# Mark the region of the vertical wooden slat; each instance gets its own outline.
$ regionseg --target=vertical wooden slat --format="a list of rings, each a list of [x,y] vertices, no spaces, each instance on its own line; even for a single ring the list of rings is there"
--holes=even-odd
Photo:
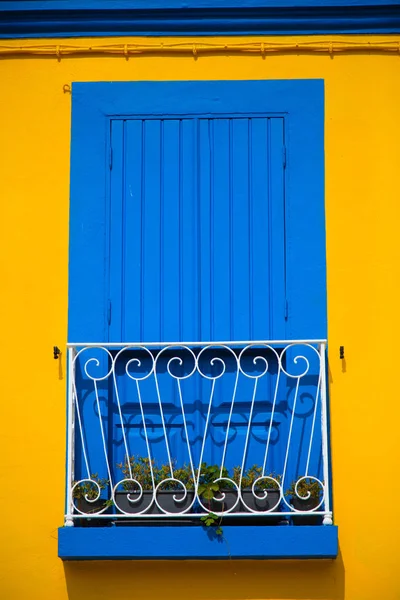
[[[181,334],[182,340],[199,340],[200,330],[200,259],[201,253],[199,245],[200,228],[199,217],[199,205],[200,199],[198,191],[198,143],[197,134],[198,122],[194,120],[182,120],[181,124],[180,181],[180,266],[181,294],[180,298],[181,308]]]
[[[232,340],[238,340],[249,339],[251,318],[251,310],[249,288],[250,290],[250,241],[249,218],[250,201],[249,192],[249,142],[248,119],[232,119],[233,130],[231,174],[232,180],[232,187],[231,220],[232,224],[231,233],[232,237],[231,248],[232,278],[232,296],[231,307],[232,315],[231,320]]]
[[[126,192],[124,188],[124,179],[126,155],[124,151],[124,121],[117,120],[112,122],[111,137],[113,156],[112,175],[110,179],[110,192],[112,199],[107,219],[108,239],[108,267],[107,298],[105,298],[105,306],[109,305],[105,317],[108,341],[120,341],[123,335],[122,326],[122,319],[124,302],[122,282],[125,276],[123,272],[123,257],[125,250],[123,239],[123,214],[126,201]]]
[[[125,184],[124,193],[125,197],[124,224],[125,233],[124,237],[123,276],[124,284],[123,307],[124,325],[122,329],[123,341],[140,340],[143,316],[143,290],[142,281],[143,277],[141,272],[143,245],[143,233],[142,228],[144,216],[144,198],[145,182],[143,176],[143,162],[144,122],[140,120],[131,120],[126,122],[125,149]],[[113,307],[113,320],[117,308]],[[115,245],[119,246],[116,240]]]
[[[269,157],[269,179],[268,194],[270,233],[269,244],[270,266],[270,283],[271,287],[270,300],[270,339],[284,339],[286,330],[285,323],[285,274],[285,234],[284,185],[283,155],[284,147],[284,134],[283,119],[279,118],[268,119],[269,125],[268,153]]]
[[[250,242],[251,248],[251,295],[253,323],[252,329],[249,333],[251,338],[258,339],[270,339],[270,297],[271,293],[270,272],[270,236],[269,203],[270,199],[268,194],[269,178],[268,134],[267,119],[258,118],[251,118],[251,161],[250,165],[251,171],[251,195],[249,199],[251,224],[251,238]]]
[[[213,302],[213,275],[211,270],[212,258],[212,245],[211,232],[213,225],[212,221],[213,185],[213,155],[214,151],[213,140],[213,123],[205,119],[200,119],[198,134],[198,184],[199,188],[198,197],[198,211],[199,225],[198,244],[200,259],[200,272],[199,276],[200,292],[200,340],[210,340],[212,336],[212,313],[211,309]]]
[[[145,185],[142,208],[144,216],[142,247],[143,293],[143,340],[148,341],[159,341],[161,334],[160,312],[161,296],[160,278],[161,254],[161,232],[160,228],[161,210],[161,199],[160,195],[161,185],[161,123],[157,120],[147,120],[144,126],[144,179]]]
[[[160,276],[161,281],[160,292],[160,315],[161,341],[178,340],[180,336],[180,308],[181,304],[180,295],[180,201],[180,120],[165,120],[163,126],[162,168],[161,181],[162,212],[159,226],[161,231]],[[157,311],[152,317],[157,319]]]
[[[230,121],[226,119],[213,119],[213,126],[214,131],[213,140],[213,156],[212,163],[213,167],[212,196],[212,223],[211,230],[212,240],[211,261],[212,279],[211,284],[213,289],[211,323],[213,340],[229,339],[231,330],[230,258],[230,223],[232,216],[230,210],[230,154],[231,150],[230,129]]]

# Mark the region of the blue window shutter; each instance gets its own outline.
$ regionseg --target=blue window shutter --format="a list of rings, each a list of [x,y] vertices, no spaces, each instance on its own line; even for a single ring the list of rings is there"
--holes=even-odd
[[[113,122],[112,135],[113,158],[110,231],[110,295],[112,306],[109,341],[174,341],[241,340],[282,338],[285,334],[285,294],[283,118],[255,117],[189,118],[135,119]]]

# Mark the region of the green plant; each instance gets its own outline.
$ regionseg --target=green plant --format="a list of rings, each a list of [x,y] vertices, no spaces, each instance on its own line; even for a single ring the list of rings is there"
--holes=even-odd
[[[285,496],[289,497],[293,497],[297,498],[301,500],[307,500],[311,498],[315,499],[319,501],[323,490],[322,489],[321,483],[311,478],[306,478],[302,479],[293,481],[290,486],[285,492]],[[295,487],[298,480],[297,488]]]
[[[262,467],[258,466],[255,464],[244,472],[241,480],[240,481],[241,471],[241,466],[234,467],[232,480],[239,486],[240,484],[241,489],[251,489],[256,480],[262,477]],[[264,475],[262,479],[256,483],[255,490],[279,490],[279,486],[281,482],[281,476],[273,473],[271,474]]]
[[[130,456],[129,461],[126,459],[124,463],[118,463],[117,467],[121,469],[123,474],[126,479],[133,479],[139,482],[143,490],[153,490],[152,470],[154,475],[155,463],[154,459],[150,461],[150,459],[146,457],[137,456]],[[127,481],[122,484],[123,490],[131,491],[135,488],[135,484],[129,481]]]
[[[194,490],[194,483],[192,470],[190,465],[183,465],[182,467],[176,468],[176,460],[172,461],[173,471],[173,480],[171,480],[171,470],[169,464],[165,464],[160,467],[155,469],[155,485],[161,484],[159,489],[164,490],[182,490],[182,486],[174,480],[177,480],[183,484],[187,490]]]
[[[207,515],[205,515],[200,519],[206,527],[215,527],[215,533],[218,535],[223,535],[223,531],[221,526],[222,518],[211,511],[211,502],[217,493],[221,493],[223,489],[234,487],[231,483],[225,480],[218,480],[221,478],[227,478],[229,475],[228,471],[224,466],[221,473],[221,468],[217,465],[207,465],[204,461],[201,465],[199,478],[198,495],[208,501],[208,507],[210,511]]]
[[[206,527],[215,527],[215,533],[218,535],[223,535],[223,530],[221,526],[222,518],[212,512],[210,512],[206,515],[202,516],[200,520],[201,520]]]
[[[203,461],[200,468],[195,470],[194,476],[190,465],[184,465],[176,468],[176,460],[172,462],[173,477],[171,481],[171,465],[167,463],[158,466],[154,459],[138,456],[132,456],[129,460],[117,465],[122,471],[126,479],[134,479],[141,485],[143,490],[151,491],[158,486],[160,490],[177,490],[181,488],[177,480],[185,486],[187,490],[194,490],[196,480],[198,485],[197,490],[198,495],[209,509],[209,513],[201,517],[201,522],[207,527],[214,527],[216,535],[223,535],[223,531],[221,526],[222,518],[213,512],[214,502],[226,490],[235,489],[235,484],[242,489],[251,489],[254,483],[262,477],[262,467],[255,464],[246,470],[241,478],[241,466],[234,467],[232,477],[226,467],[222,468],[218,465],[209,465]],[[280,490],[281,476],[274,474],[267,474],[255,486],[255,490]],[[137,486],[129,481],[125,481],[122,485],[125,491],[132,491]]]
[[[161,483],[159,490],[178,490],[182,488],[175,480],[181,481],[188,491],[194,488],[194,484],[192,471],[190,465],[185,465],[179,468],[175,468],[176,460],[172,462],[173,472],[173,480],[171,480],[171,469],[169,463],[158,466],[153,458],[151,461],[148,457],[136,456],[132,456],[129,460],[122,463],[118,463],[117,467],[121,469],[123,474],[126,479],[133,479],[140,483],[144,491],[151,491]],[[122,485],[123,489],[129,491],[133,490],[137,487],[132,481],[125,481]]]
[[[217,465],[208,465],[204,461],[201,465],[199,478],[198,494],[205,499],[211,501],[218,492],[225,488],[233,488],[232,484],[225,480],[216,481],[221,478],[225,478],[229,477],[228,470],[224,467],[221,474],[221,468]]]
[[[73,491],[73,497],[76,499],[94,500],[99,498],[99,491],[106,489],[110,483],[108,479],[99,478],[97,473],[90,475],[91,482],[87,480],[80,482],[77,486],[76,483],[78,482],[73,482],[73,486],[76,485],[76,486]]]

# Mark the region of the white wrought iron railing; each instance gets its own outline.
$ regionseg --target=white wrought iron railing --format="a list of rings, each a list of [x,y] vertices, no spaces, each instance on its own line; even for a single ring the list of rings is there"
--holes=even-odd
[[[280,341],[75,344],[68,344],[68,424],[66,526],[87,523],[87,519],[117,520],[199,518],[211,513],[226,518],[265,518],[266,524],[284,520],[298,523],[331,524],[326,372],[326,340],[321,340]]]

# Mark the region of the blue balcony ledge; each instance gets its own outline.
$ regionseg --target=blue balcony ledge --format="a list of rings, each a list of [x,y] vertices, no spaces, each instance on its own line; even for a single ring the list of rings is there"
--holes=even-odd
[[[128,527],[64,527],[59,529],[58,544],[58,555],[64,561],[79,560],[193,559],[332,559],[338,556],[338,527],[333,525],[325,526],[224,526],[223,538],[201,527],[186,526]]]

